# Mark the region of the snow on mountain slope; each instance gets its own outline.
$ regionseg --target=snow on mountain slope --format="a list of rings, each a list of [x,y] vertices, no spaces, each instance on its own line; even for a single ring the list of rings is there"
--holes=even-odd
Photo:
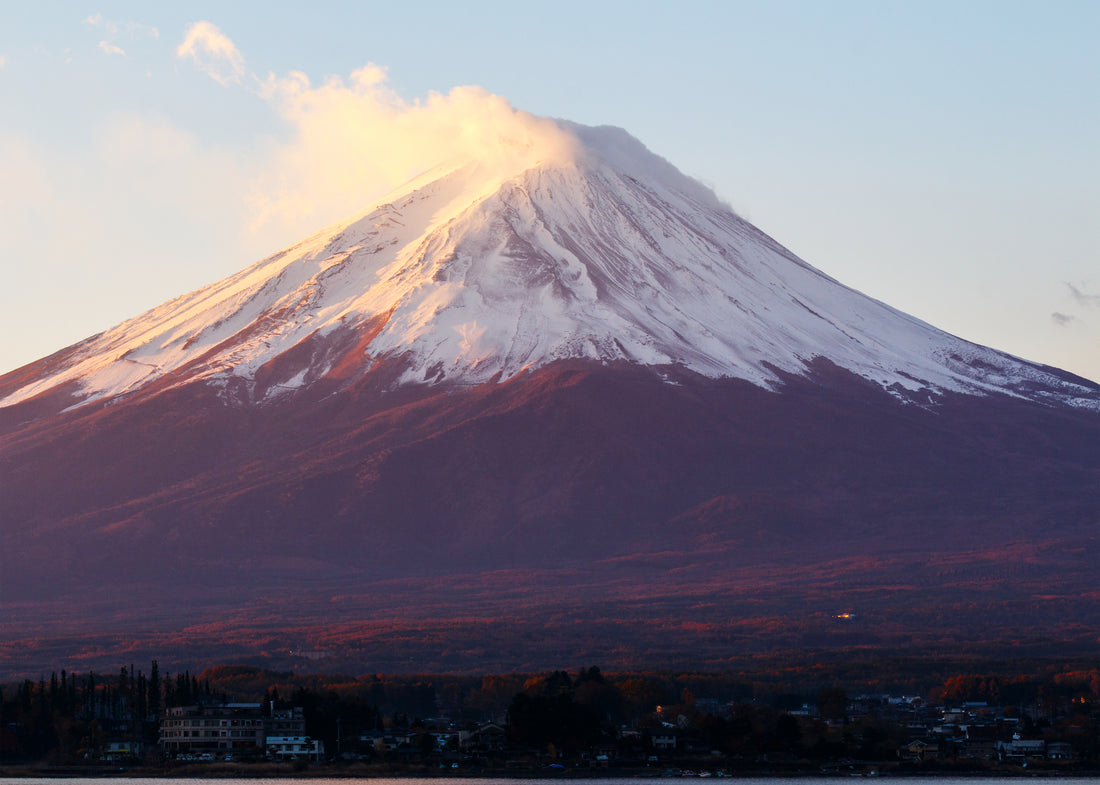
[[[1094,384],[955,338],[836,282],[797,258],[722,205],[708,189],[684,176],[620,129],[560,124],[562,142],[551,152],[530,148],[494,161],[454,162],[422,175],[364,213],[315,235],[222,281],[170,301],[81,344],[65,362],[7,394],[0,406],[17,404],[68,382],[80,386],[79,404],[128,393],[159,379],[166,383],[252,381],[257,371],[295,346],[318,345],[339,331],[381,327],[366,348],[366,364],[385,355],[403,357],[406,383],[483,383],[568,357],[686,367],[703,375],[740,377],[762,386],[777,386],[783,373],[806,374],[810,362],[822,357],[888,389],[901,398],[923,402],[940,392],[1007,393],[1100,409],[1100,393]],[[333,354],[311,350],[279,365],[281,376],[265,395],[303,386],[329,372]]]

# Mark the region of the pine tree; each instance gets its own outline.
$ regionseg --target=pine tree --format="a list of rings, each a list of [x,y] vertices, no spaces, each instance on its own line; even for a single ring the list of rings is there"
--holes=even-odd
[[[139,723],[144,723],[148,718],[148,687],[146,679],[143,673],[139,671],[137,676],[136,689],[136,704],[135,709],[136,717]]]
[[[165,709],[178,705],[175,700],[173,680],[170,673],[165,674],[163,681],[162,695],[163,705]]]
[[[157,660],[152,660],[149,687],[149,713],[155,716],[159,716],[161,707],[160,680],[158,663]]]

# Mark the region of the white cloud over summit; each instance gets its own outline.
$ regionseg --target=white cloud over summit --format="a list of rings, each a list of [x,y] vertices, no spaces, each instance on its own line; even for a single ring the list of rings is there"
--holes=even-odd
[[[370,62],[345,78],[334,76],[314,85],[306,74],[297,71],[260,78],[246,70],[244,56],[229,37],[209,21],[191,25],[176,52],[178,58],[192,60],[201,70],[223,86],[249,90],[268,103],[291,131],[287,139],[266,141],[260,159],[248,162],[251,185],[244,197],[249,213],[246,224],[256,233],[278,229],[288,242],[363,208],[374,199],[412,177],[440,163],[458,159],[511,169],[555,156],[569,149],[574,138],[552,121],[515,109],[503,98],[478,87],[458,86],[446,94],[433,92],[424,100],[406,101],[389,86],[386,69]]]
[[[286,221],[302,215],[316,226],[362,208],[372,199],[433,166],[453,160],[472,160],[510,172],[565,152],[573,139],[553,122],[515,109],[503,98],[478,87],[456,87],[446,94],[432,93],[423,101],[406,102],[389,87],[385,70],[370,63],[351,74],[348,80],[334,77],[314,87],[304,75],[296,72],[282,78],[268,77],[262,92],[294,131],[289,141],[275,149],[252,198],[257,210],[255,225]]]

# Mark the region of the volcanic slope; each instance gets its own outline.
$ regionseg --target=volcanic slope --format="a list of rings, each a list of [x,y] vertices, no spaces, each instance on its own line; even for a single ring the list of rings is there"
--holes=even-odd
[[[496,162],[451,164],[413,181],[361,216],[330,228],[229,278],[161,306],[71,349],[65,356],[4,381],[0,406],[12,406],[68,383],[83,404],[130,393],[160,382],[158,389],[198,380],[233,388],[255,401],[309,385],[344,364],[343,344],[352,333],[362,372],[380,358],[400,356],[408,366],[399,381],[481,383],[570,358],[682,367],[709,377],[734,377],[774,389],[785,374],[803,374],[820,357],[914,401],[925,402],[943,392],[1001,392],[1097,408],[1096,386],[957,339],[839,284],[800,260],[724,207],[708,189],[685,177],[620,129],[562,126],[566,139],[548,160],[531,160],[535,152],[508,161],[517,172]]]
[[[289,650],[289,636],[342,634],[340,647],[382,618],[408,617],[475,652],[488,620],[552,617],[495,667],[553,666],[562,629],[598,629],[570,657],[605,646],[623,661],[673,657],[666,632],[712,663],[745,645],[900,645],[947,615],[959,626],[952,640],[1003,641],[1027,635],[1078,641],[1082,624],[1095,623],[1100,492],[1100,385],[953,337],[835,282],[785,250],[621,130],[555,124],[552,144],[522,146],[491,160],[450,162],[418,178],[363,213],[231,276],[0,378],[0,590],[12,652],[110,617],[121,630],[165,631],[165,625],[218,623],[242,652]],[[838,606],[874,609],[859,630],[794,640],[786,633]],[[453,653],[430,660],[436,667],[468,667],[484,655]]]

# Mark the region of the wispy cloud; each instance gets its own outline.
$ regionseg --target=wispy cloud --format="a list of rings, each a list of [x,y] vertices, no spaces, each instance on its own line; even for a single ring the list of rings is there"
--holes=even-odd
[[[6,64],[6,56],[0,54],[0,69],[4,68]]]
[[[1100,307],[1100,295],[1087,292],[1084,286],[1079,287],[1069,282],[1065,282],[1074,300],[1080,305],[1088,307]]]
[[[125,51],[120,47],[105,40],[99,42],[98,47],[100,50],[109,55],[119,55],[125,57],[126,55]]]
[[[1053,312],[1051,315],[1052,320],[1059,326],[1067,326],[1076,319],[1076,317],[1058,312]]]
[[[105,36],[97,45],[97,49],[110,56],[118,56],[127,57],[127,53],[116,41],[119,37],[132,42],[147,38],[159,39],[159,30],[155,27],[132,21],[120,21],[105,19],[102,14],[96,13],[84,18],[84,24],[102,32]]]
[[[210,22],[201,21],[189,26],[184,40],[177,49],[176,53],[179,58],[190,58],[209,76],[224,86],[235,83],[239,84],[245,73],[244,57],[229,38]]]
[[[139,38],[146,37],[159,38],[159,28],[134,21],[117,21],[105,19],[100,12],[84,18],[84,24],[103,30],[112,35],[123,33],[132,38]]]

